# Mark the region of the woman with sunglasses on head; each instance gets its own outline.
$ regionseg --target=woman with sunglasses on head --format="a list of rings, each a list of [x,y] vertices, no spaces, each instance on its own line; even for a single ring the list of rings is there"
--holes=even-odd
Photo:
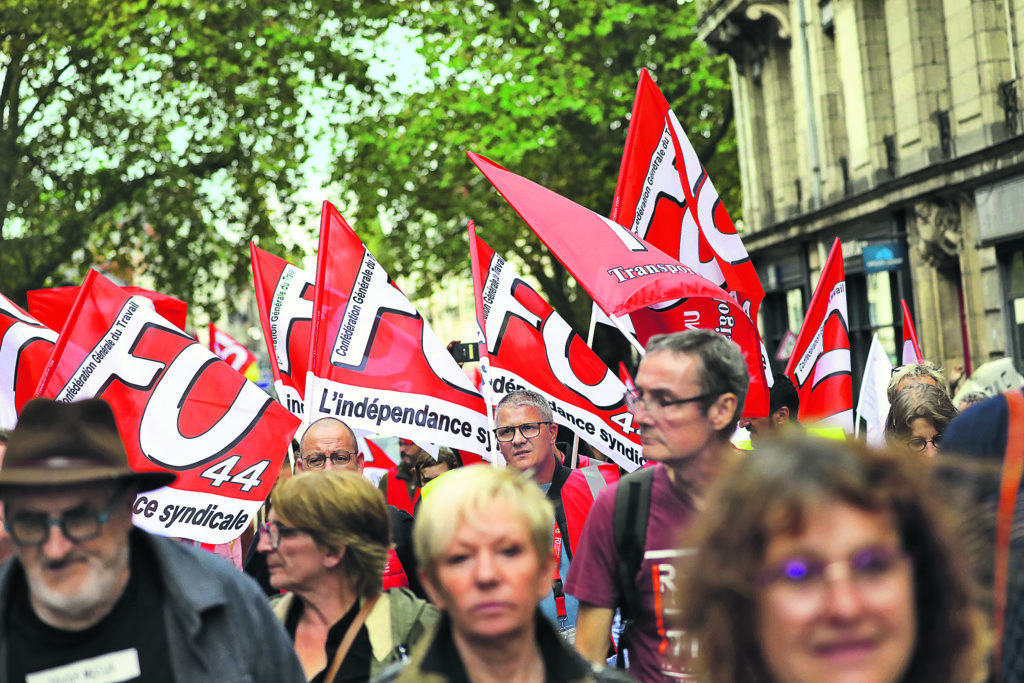
[[[936,453],[945,429],[958,413],[947,393],[941,388],[926,383],[916,383],[908,386],[898,392],[890,408],[885,425],[885,435],[887,443],[891,446],[922,453],[929,457],[934,457]]]
[[[929,491],[927,466],[919,459],[869,450],[854,442],[805,438],[767,443],[719,482],[693,533],[694,554],[683,569],[686,576],[680,627],[697,637],[696,669],[707,683],[970,683],[977,679],[979,661],[978,614],[972,605],[966,560],[954,539],[942,502]]]
[[[380,590],[391,541],[390,518],[382,495],[361,475],[346,471],[307,472],[278,484],[273,493],[268,521],[261,529],[258,551],[266,554],[271,586],[287,592],[274,608],[292,639],[308,680],[320,683],[367,681],[392,662],[401,658],[437,618],[437,610],[405,589]]]

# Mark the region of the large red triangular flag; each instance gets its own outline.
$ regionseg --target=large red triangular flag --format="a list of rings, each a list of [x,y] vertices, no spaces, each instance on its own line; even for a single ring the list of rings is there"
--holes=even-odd
[[[262,327],[271,361],[277,394],[282,403],[294,414],[304,419],[306,411],[304,400],[309,358],[314,281],[307,273],[284,260],[251,244],[251,254],[257,303]]]
[[[68,286],[28,291],[27,298],[29,312],[43,324],[58,332],[62,329],[65,321],[79,293],[80,286]],[[127,286],[121,288],[131,295],[138,295],[149,299],[154,303],[155,311],[180,329],[185,330],[187,315],[187,304],[180,299],[139,287]]]
[[[785,371],[797,388],[800,399],[799,419],[803,422],[818,422],[827,426],[842,427],[848,434],[853,432],[852,373],[851,365],[844,266],[840,242],[837,237],[830,252],[798,335],[796,345]]]
[[[759,279],[733,223],[710,179],[676,116],[646,69],[641,70],[616,189],[611,219],[732,293],[749,317],[755,321],[764,292]]]
[[[488,376],[493,402],[515,389],[529,389],[540,393],[551,402],[555,421],[575,432],[584,440],[629,472],[643,465],[638,429],[632,425],[633,417],[625,406],[625,387],[600,359],[539,294],[479,237],[471,222],[469,228],[474,287],[478,317],[483,317],[487,350]]]
[[[921,364],[924,360],[918,342],[915,328],[907,306],[905,300],[901,300],[902,316],[903,336],[901,360],[901,365],[914,364]]]
[[[206,543],[226,543],[240,536],[269,494],[300,420],[192,338],[157,314],[149,300],[128,294],[94,270],[89,272],[53,351],[52,359],[39,382],[38,394],[66,402],[100,396],[112,405],[132,469],[139,471],[168,470],[178,473],[177,483],[142,495],[135,507],[134,524],[155,534],[187,538]]]
[[[342,420],[355,430],[393,436],[483,453],[487,451],[489,440],[484,399],[414,307],[330,203],[323,202],[313,313],[311,377],[307,381],[308,423],[329,416]]]
[[[225,332],[216,327],[213,323],[208,323],[209,349],[218,357],[225,361],[235,370],[251,381],[256,382],[259,377],[258,361],[255,355],[239,342]]]
[[[40,322],[0,293],[0,428],[7,429],[13,428],[24,404],[31,399],[58,337],[57,333]]]
[[[744,354],[751,379],[747,400],[752,416],[767,416],[768,396],[760,338],[754,325],[735,300],[712,282],[614,222],[508,170],[471,151],[468,156],[606,313],[617,316],[668,302],[672,315],[657,319],[652,315],[643,330],[636,326],[641,343],[651,334],[686,329],[710,329],[737,342]]]

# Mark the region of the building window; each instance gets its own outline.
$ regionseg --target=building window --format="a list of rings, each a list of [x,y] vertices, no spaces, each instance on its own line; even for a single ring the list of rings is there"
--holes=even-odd
[[[1009,345],[1016,367],[1020,368],[1024,367],[1024,243],[1017,243],[1003,252],[1004,256],[1001,264],[1003,287],[1005,299],[1005,316],[1007,321]]]

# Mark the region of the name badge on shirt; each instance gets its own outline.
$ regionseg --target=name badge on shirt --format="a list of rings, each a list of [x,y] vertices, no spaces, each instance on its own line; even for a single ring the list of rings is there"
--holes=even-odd
[[[73,663],[27,675],[25,683],[119,683],[139,677],[142,673],[136,648],[132,648],[87,659]]]

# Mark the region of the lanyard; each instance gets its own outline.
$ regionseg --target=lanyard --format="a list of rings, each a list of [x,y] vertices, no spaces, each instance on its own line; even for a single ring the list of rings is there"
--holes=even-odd
[[[563,542],[561,532],[556,520],[554,525],[553,542],[553,552],[555,559],[555,565],[552,582],[552,587],[557,615],[564,627],[567,615],[563,585],[559,572],[562,552],[562,546]]]

